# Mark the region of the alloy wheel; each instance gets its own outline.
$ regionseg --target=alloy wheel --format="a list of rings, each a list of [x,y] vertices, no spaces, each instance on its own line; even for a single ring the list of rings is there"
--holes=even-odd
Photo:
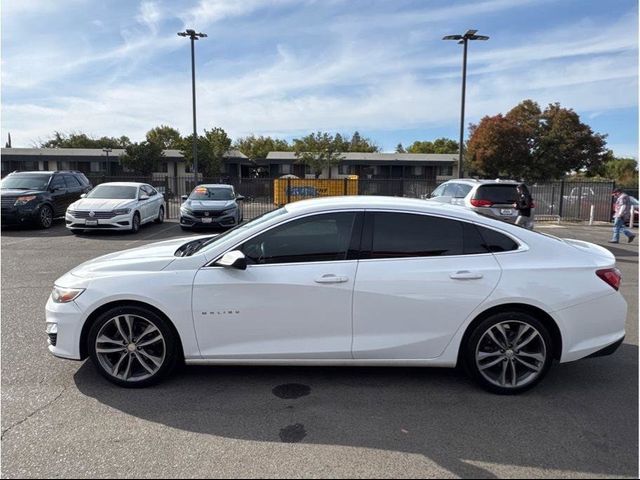
[[[507,320],[493,325],[485,331],[477,345],[475,353],[476,367],[483,378],[491,384],[506,389],[524,387],[537,379],[543,370],[547,357],[547,346],[543,337],[539,331],[530,324],[517,320]]]
[[[100,329],[95,340],[95,350],[97,359],[106,372],[115,378],[127,382],[136,382],[148,379],[157,373],[163,365],[167,352],[166,342],[160,330],[153,322],[139,315],[123,314],[109,319]]]
[[[44,228],[50,228],[53,222],[53,213],[50,207],[49,207],[45,205],[41,209],[39,215],[40,221],[40,225]]]

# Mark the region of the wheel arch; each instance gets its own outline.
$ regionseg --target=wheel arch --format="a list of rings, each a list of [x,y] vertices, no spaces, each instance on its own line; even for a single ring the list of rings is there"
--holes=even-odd
[[[150,310],[159,316],[166,320],[172,331],[175,336],[179,351],[178,358],[184,359],[184,351],[181,338],[173,322],[163,311],[152,305],[141,301],[131,300],[119,300],[104,304],[93,311],[87,318],[83,325],[80,337],[80,343],[79,348],[81,361],[85,359],[89,356],[87,349],[87,339],[92,326],[99,316],[110,309],[118,307],[131,306],[145,308]]]
[[[551,315],[540,308],[529,304],[519,303],[508,303],[491,307],[477,315],[466,328],[465,332],[460,343],[457,360],[459,366],[462,362],[462,358],[465,345],[476,326],[487,318],[498,313],[515,312],[527,313],[533,316],[545,326],[550,333],[553,344],[553,359],[560,360],[563,348],[561,332],[558,325]]]

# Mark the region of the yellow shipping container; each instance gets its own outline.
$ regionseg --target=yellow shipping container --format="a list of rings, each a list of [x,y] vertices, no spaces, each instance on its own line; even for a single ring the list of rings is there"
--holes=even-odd
[[[358,175],[351,175],[346,178],[338,179],[309,179],[279,178],[274,180],[274,203],[279,206],[292,202],[307,199],[332,196],[353,195],[358,195]]]

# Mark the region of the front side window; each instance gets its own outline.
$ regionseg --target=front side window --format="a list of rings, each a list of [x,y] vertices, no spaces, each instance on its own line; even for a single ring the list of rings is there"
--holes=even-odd
[[[434,197],[442,196],[446,187],[446,184],[443,184],[438,187],[432,192],[431,196]]]
[[[365,236],[369,238],[370,248],[364,248],[363,258],[402,258],[481,254],[486,254],[490,252],[477,227],[472,223],[432,216],[407,213],[379,212],[368,213],[365,229]]]
[[[356,216],[356,212],[337,212],[311,216],[289,222],[283,225],[276,227],[245,242],[240,248],[250,264],[271,264],[346,260]]]
[[[80,183],[79,182],[74,176],[70,175],[64,175],[64,180],[66,184],[66,187],[70,189],[75,189],[81,187]]]

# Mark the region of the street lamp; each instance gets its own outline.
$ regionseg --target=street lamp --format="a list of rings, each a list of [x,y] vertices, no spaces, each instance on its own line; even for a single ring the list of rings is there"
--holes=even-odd
[[[463,152],[464,146],[463,142],[464,136],[465,95],[466,85],[467,48],[468,42],[470,40],[488,40],[489,36],[476,35],[477,30],[469,30],[463,35],[450,35],[443,37],[443,40],[457,40],[459,44],[464,44],[462,83],[461,117],[459,143],[459,153],[458,174],[458,178],[462,178]]]
[[[107,173],[110,177],[111,176],[112,170],[109,161],[109,154],[112,150],[112,148],[106,147],[101,150],[106,153],[106,159]]]
[[[189,37],[191,41],[191,51],[192,73],[192,90],[193,112],[193,170],[197,184],[198,178],[197,149],[197,139],[196,116],[196,105],[195,82],[195,64],[194,41],[207,37],[207,34],[201,33],[197,33],[192,29],[188,29],[184,32],[178,32],[177,35],[184,37]]]

